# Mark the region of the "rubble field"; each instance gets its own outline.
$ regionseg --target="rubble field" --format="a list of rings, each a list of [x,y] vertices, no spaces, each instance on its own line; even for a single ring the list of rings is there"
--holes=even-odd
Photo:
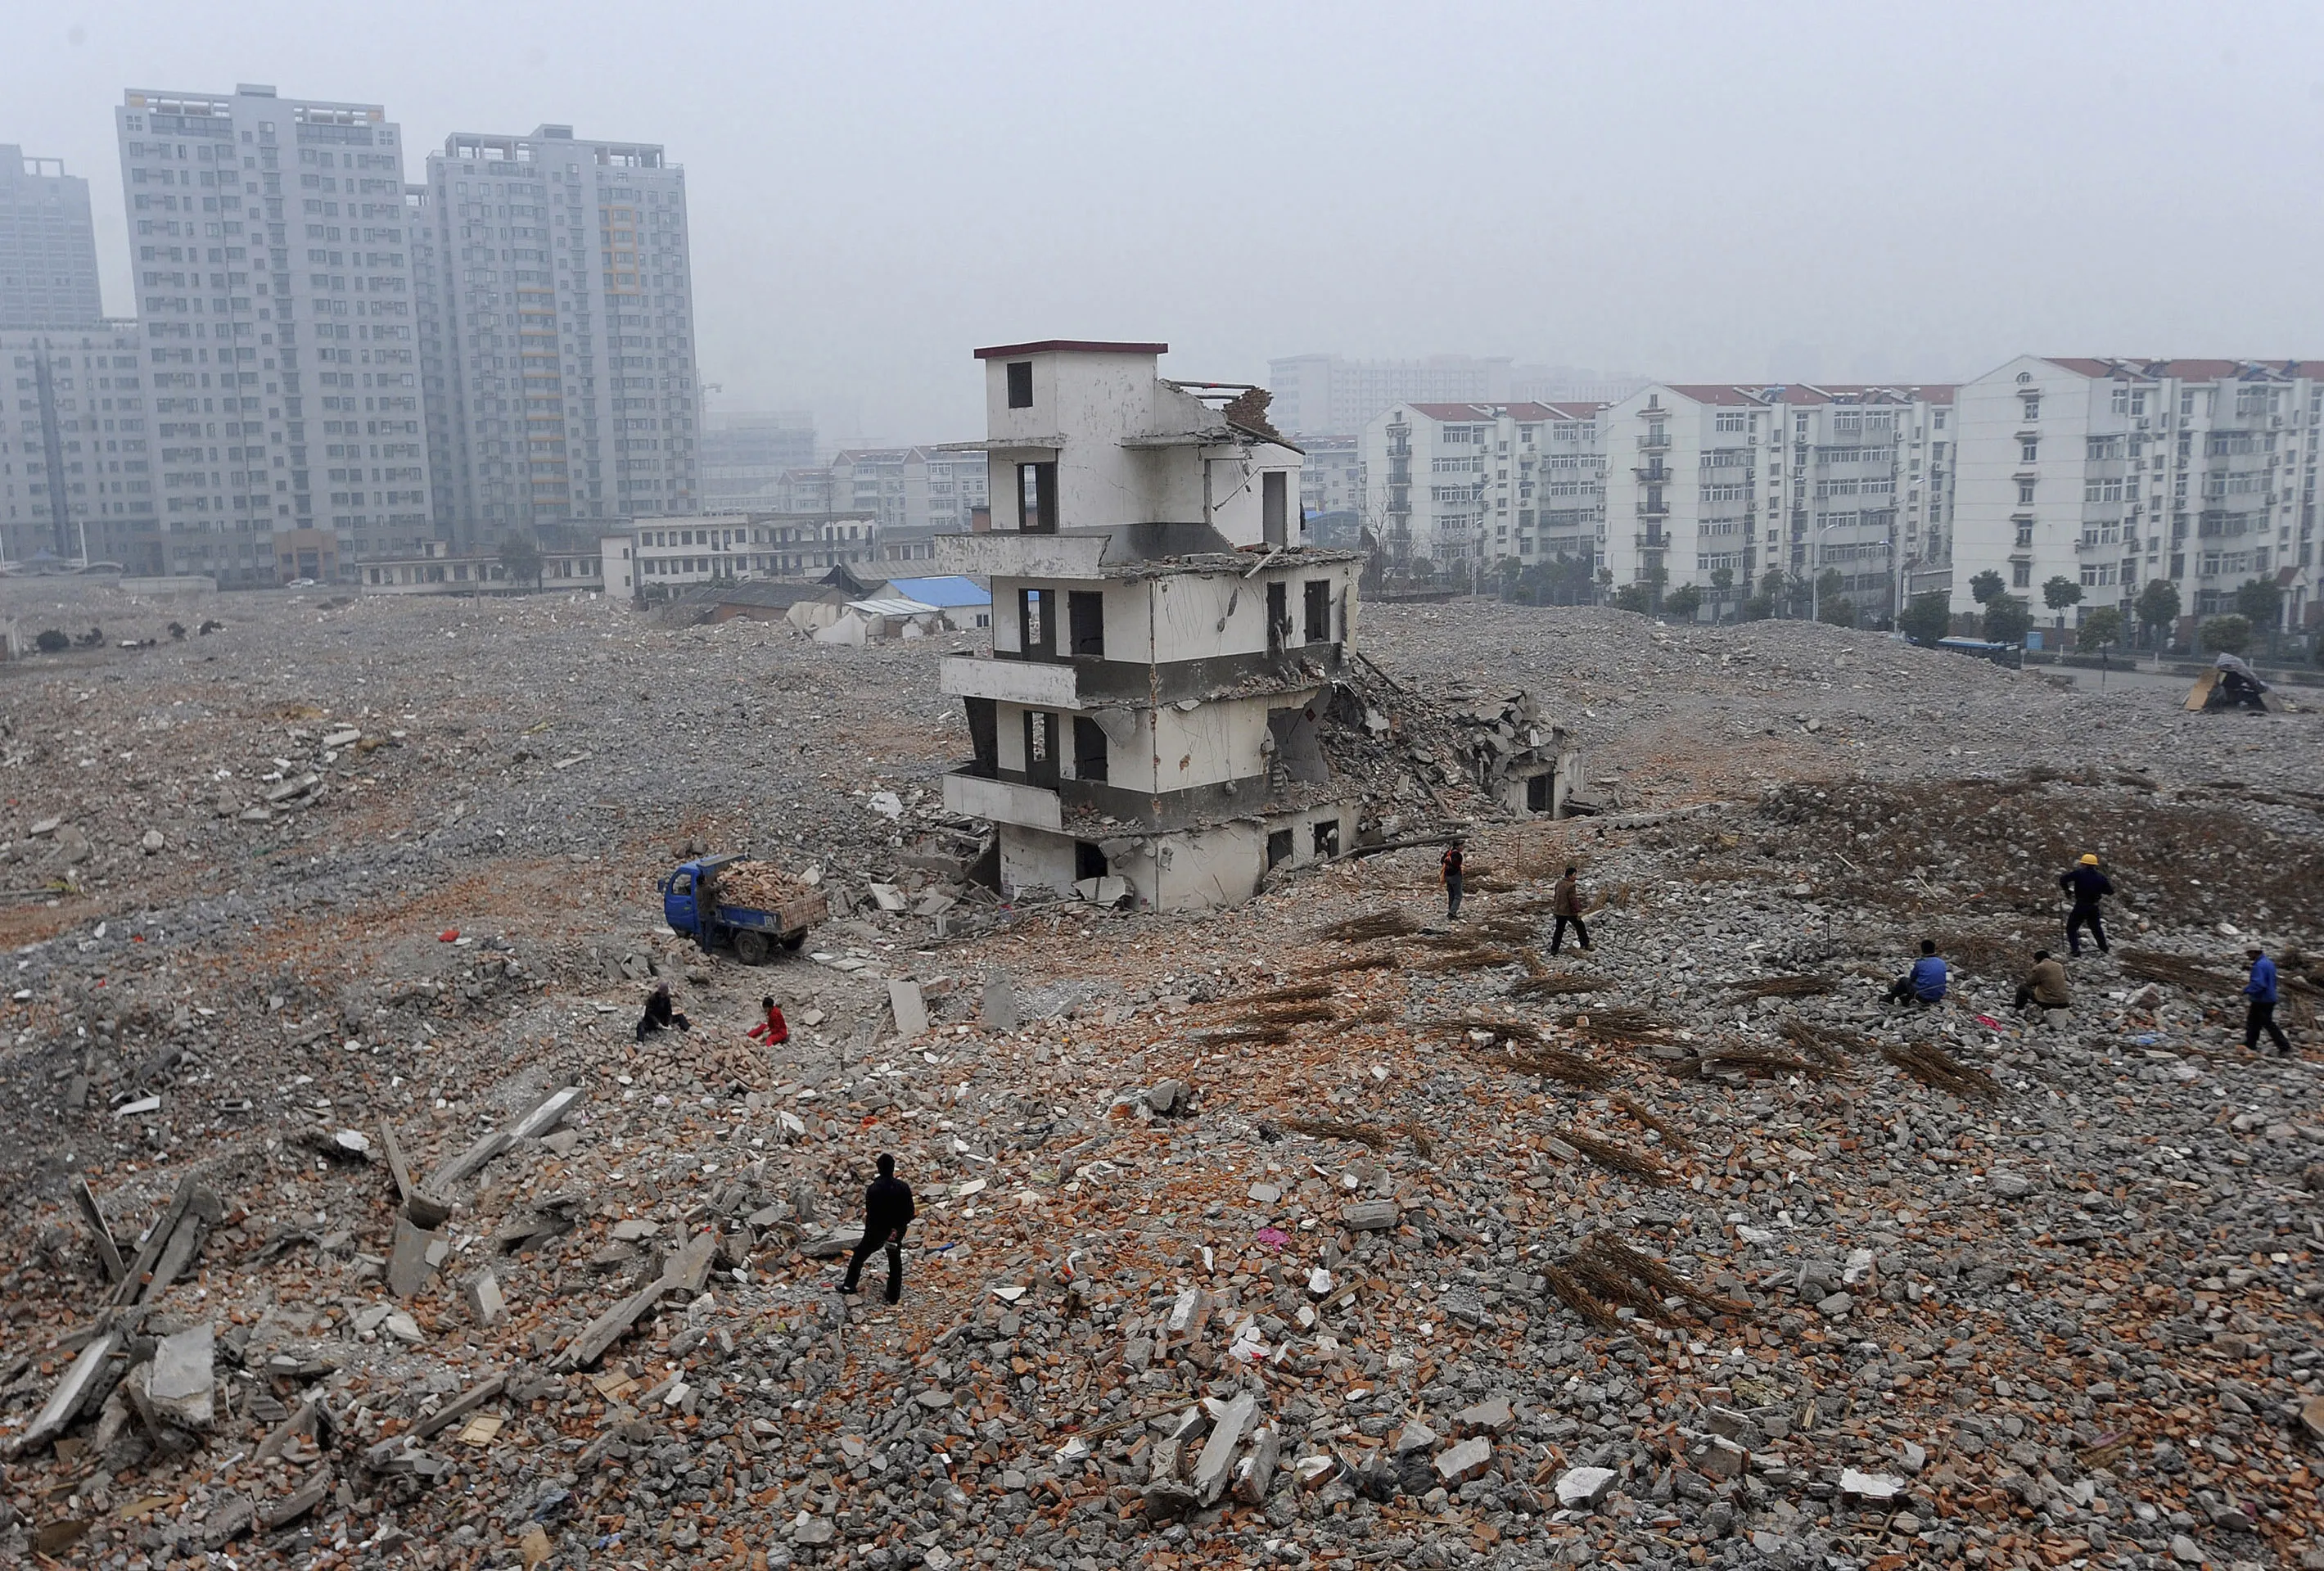
[[[934,666],[972,638],[830,649],[753,623],[675,629],[605,601],[221,596],[193,615],[53,583],[0,586],[21,626],[103,627],[103,644],[0,667],[0,1561],[81,1566],[2319,1566],[2324,1126],[2315,1063],[2324,950],[2317,713],[2190,715],[2154,684],[2094,691],[1812,624],[1677,630],[1610,610],[1368,606],[1362,644],[1416,713],[1483,714],[1521,690],[1582,746],[1595,815],[1552,822],[1471,812],[1468,903],[1447,922],[1429,845],[1360,855],[1279,877],[1250,905],[1199,918],[1140,916],[1056,898],[1005,902],[967,879],[985,836],[943,809],[939,775],[970,744]],[[662,925],[658,880],[687,855],[732,849],[816,884],[833,916],[763,966],[696,949]],[[2071,960],[2070,1011],[2011,1007],[2035,946],[2063,949],[2058,874],[2085,849],[2105,859],[2112,952]],[[837,1289],[881,1151],[917,1191],[901,1304]],[[2257,934],[2279,958],[2293,1058],[2243,1051],[2242,945]],[[1416,722],[1368,744],[1365,769],[1413,772],[1401,830],[1423,829],[1454,751]],[[1592,948],[1550,953],[1549,883],[1579,866]],[[1944,1005],[1885,1002],[1923,936],[1954,965]],[[668,981],[691,1030],[635,1034],[652,983]],[[784,1048],[746,1040],[766,994],[789,1016]]]

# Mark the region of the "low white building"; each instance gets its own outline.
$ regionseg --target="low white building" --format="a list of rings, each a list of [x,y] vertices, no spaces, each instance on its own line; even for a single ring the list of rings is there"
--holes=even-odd
[[[1525,565],[1558,559],[1595,559],[1601,545],[1605,467],[1600,406],[1595,404],[1406,402],[1390,408],[1368,424],[1363,438],[1361,476],[1365,524],[1379,539],[1389,578],[1430,577],[1462,584],[1482,579],[1505,559]]]
[[[630,529],[604,534],[600,541],[604,587],[613,593],[635,595],[659,587],[672,591],[714,580],[798,576],[877,561],[880,547],[878,522],[867,513],[804,514],[752,513],[636,519]]]
[[[2284,626],[2305,626],[2316,604],[2315,521],[2319,432],[2324,432],[2324,378],[2306,363],[2042,357],[2021,356],[1960,388],[1960,454],[1953,608],[1975,610],[1970,578],[1988,569],[2031,604],[2039,626],[2054,623],[2042,589],[2063,576],[2083,590],[2070,624],[2102,605],[2130,608],[2145,585],[2162,579],[2176,587],[2183,616],[2200,617],[2234,609],[2236,590],[2254,578],[2273,578],[2282,589]]]
[[[936,571],[990,578],[995,613],[991,655],[945,660],[944,688],[964,702],[974,756],[945,777],[947,808],[995,824],[1003,887],[1126,894],[1156,910],[1204,909],[1249,899],[1271,866],[1329,856],[1354,842],[1356,809],[1340,799],[1317,741],[1321,703],[1355,631],[1359,555],[1303,546],[1296,513],[1302,454],[1268,421],[1263,390],[1164,380],[1155,374],[1164,345],[1049,341],[978,350],[987,370],[989,439],[982,445],[999,498],[991,531],[939,539]]]
[[[1898,591],[1940,582],[1950,560],[1954,389],[1950,386],[1655,384],[1608,408],[1604,421],[1609,458],[1605,567],[1617,587],[1638,583],[1743,597],[1773,568],[1803,582],[1837,570],[1842,591],[1861,612],[1889,615]]]

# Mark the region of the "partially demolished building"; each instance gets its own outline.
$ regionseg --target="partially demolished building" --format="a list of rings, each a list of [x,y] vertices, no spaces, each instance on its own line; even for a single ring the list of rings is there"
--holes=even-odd
[[[1268,421],[1266,392],[1244,385],[1168,381],[1156,374],[1162,344],[1045,341],[977,350],[986,366],[992,531],[938,540],[936,571],[990,577],[993,605],[991,653],[945,661],[944,691],[964,700],[974,756],[945,776],[946,807],[993,823],[1003,889],[1072,889],[1108,903],[1127,895],[1151,910],[1204,910],[1250,898],[1271,868],[1329,858],[1378,830],[1356,781],[1336,773],[1327,756],[1336,733],[1360,737],[1369,706],[1338,681],[1348,670],[1358,613],[1359,553],[1305,545],[1297,510],[1302,453]],[[1530,762],[1495,755],[1494,778],[1528,778]],[[1518,785],[1517,793],[1549,810],[1554,789]]]

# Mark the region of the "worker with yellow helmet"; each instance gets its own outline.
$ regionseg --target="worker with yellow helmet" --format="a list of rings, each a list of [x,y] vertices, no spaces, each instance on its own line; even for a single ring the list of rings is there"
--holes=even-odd
[[[2070,955],[2080,956],[2080,929],[2087,925],[2100,954],[2108,953],[2108,945],[2101,919],[2100,900],[2113,892],[2112,883],[2100,870],[2098,855],[2087,852],[2059,881],[2061,887],[2072,896],[2072,905],[2065,924]]]

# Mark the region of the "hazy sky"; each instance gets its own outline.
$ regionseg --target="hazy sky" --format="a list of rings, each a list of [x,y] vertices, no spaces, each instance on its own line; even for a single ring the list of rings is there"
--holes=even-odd
[[[2310,5],[1631,5],[972,6],[377,3],[363,5],[7,0],[0,29],[0,136],[92,179],[109,310],[132,308],[112,108],[127,87],[219,91],[252,80],[294,96],[383,103],[418,159],[452,131],[523,132],[549,120],[595,135],[659,142],[687,170],[701,360],[715,408],[815,407],[825,433],[934,440],[982,434],[974,345],[1061,336],[1167,339],[1174,374],[1259,381],[1276,355],[1499,354],[1683,380],[1941,378],[1974,374],[2015,353],[2324,355],[2324,209],[2315,180],[2324,110],[2324,8]]]

